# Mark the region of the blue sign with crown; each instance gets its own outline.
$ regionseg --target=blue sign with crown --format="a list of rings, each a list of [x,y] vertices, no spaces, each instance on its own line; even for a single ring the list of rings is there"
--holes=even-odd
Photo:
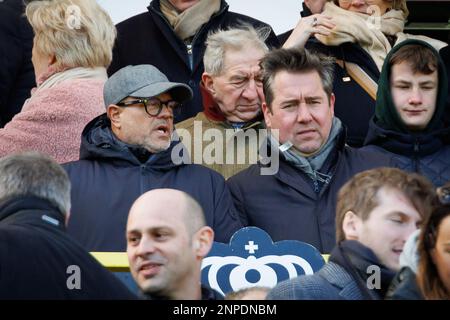
[[[294,240],[285,240],[274,243],[269,235],[264,231],[256,227],[248,227],[238,230],[232,237],[229,244],[214,242],[213,246],[207,257],[202,260],[202,283],[206,284],[223,294],[253,286],[273,287],[281,281],[307,274],[312,274],[320,269],[325,262],[320,252],[314,247],[306,243]]]

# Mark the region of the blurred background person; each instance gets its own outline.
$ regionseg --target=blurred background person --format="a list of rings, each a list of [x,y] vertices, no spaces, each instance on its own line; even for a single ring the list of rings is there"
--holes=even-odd
[[[107,78],[106,69],[112,58],[112,48],[115,37],[115,28],[108,14],[93,0],[46,0],[44,1],[31,1],[26,8],[26,15],[33,29],[35,35],[33,44],[32,57],[36,78],[37,87],[32,94],[31,98],[26,101],[21,112],[14,117],[0,132],[0,156],[13,152],[30,150],[44,152],[60,163],[79,159],[81,133],[85,125],[94,117],[104,112],[103,93],[103,85]]]
[[[0,2],[0,127],[2,127],[11,120],[13,116],[21,110],[24,102],[30,95],[30,91],[35,85],[34,71],[31,59],[31,55],[33,43],[33,31],[26,18],[23,14],[25,7],[22,0],[5,0]]]

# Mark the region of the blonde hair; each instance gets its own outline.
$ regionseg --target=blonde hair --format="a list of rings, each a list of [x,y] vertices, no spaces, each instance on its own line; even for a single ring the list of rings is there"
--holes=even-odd
[[[25,13],[34,31],[35,37],[34,42],[35,50],[42,54],[56,56],[55,68],[66,68],[85,67],[89,68],[100,67],[108,67],[112,60],[112,49],[116,35],[116,29],[109,15],[99,6],[95,0],[46,0],[29,2]]]

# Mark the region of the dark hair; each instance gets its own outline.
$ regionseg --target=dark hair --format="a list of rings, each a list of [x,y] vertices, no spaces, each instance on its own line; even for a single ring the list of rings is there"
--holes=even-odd
[[[324,90],[329,98],[331,96],[333,88],[333,65],[334,59],[318,53],[311,53],[307,50],[303,49],[278,49],[270,52],[263,58],[260,64],[263,76],[263,89],[267,106],[271,110],[271,105],[274,99],[274,93],[272,89],[272,84],[277,73],[284,71],[295,73],[313,71],[317,71],[321,79]]]
[[[447,291],[440,277],[437,269],[430,252],[435,249],[436,241],[438,237],[440,224],[446,217],[450,216],[450,204],[446,203],[439,206],[434,210],[427,220],[421,232],[418,245],[419,261],[417,276],[417,282],[421,291],[421,292],[425,299],[449,299],[450,292]]]
[[[412,69],[413,73],[431,74],[438,69],[439,62],[437,57],[433,51],[429,48],[425,46],[416,44],[410,44],[402,47],[394,53],[392,55],[389,60],[389,64],[392,66],[404,62],[410,63],[409,64]]]

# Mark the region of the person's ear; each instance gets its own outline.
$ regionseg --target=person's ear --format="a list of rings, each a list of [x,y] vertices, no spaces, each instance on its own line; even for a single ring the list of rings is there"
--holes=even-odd
[[[335,101],[335,97],[334,93],[331,93],[329,100],[330,100],[329,102],[332,115],[334,116],[334,111]]]
[[[271,128],[271,119],[272,113],[268,106],[266,102],[263,102],[261,106],[263,112],[265,123],[267,128]]]
[[[56,56],[53,54],[49,56],[48,61],[48,66],[51,66],[57,62]]]
[[[352,211],[349,211],[345,213],[343,221],[343,225],[342,227],[345,235],[345,239],[348,240],[359,240],[360,229],[361,227],[361,222],[362,222],[360,217]]]
[[[197,256],[198,257],[202,258],[206,256],[209,252],[212,246],[214,238],[214,231],[209,226],[205,226],[200,229],[200,230],[196,232],[193,238],[193,248]]]
[[[120,129],[121,127],[121,119],[122,109],[119,107],[113,104],[112,104],[107,107],[107,115],[111,122],[112,129],[113,128]]]
[[[202,75],[202,81],[204,86],[210,94],[214,97],[215,93],[214,85],[214,81],[210,74],[209,74],[206,72],[205,71]]]
[[[65,215],[65,226],[67,227],[69,222],[70,216],[70,209]]]

